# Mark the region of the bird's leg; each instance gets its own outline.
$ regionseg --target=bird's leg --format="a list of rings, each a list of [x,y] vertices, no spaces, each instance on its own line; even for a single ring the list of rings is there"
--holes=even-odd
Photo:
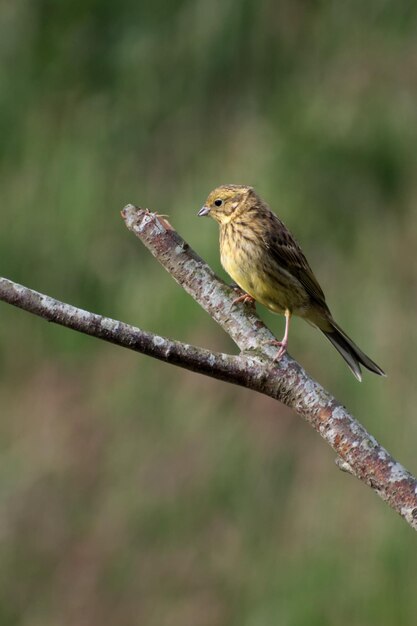
[[[286,322],[285,326],[285,330],[283,338],[281,341],[275,340],[267,341],[271,345],[279,346],[280,348],[277,353],[273,360],[276,361],[280,360],[285,353],[286,353],[288,344],[289,326],[291,315],[291,313],[287,308],[284,313]]]

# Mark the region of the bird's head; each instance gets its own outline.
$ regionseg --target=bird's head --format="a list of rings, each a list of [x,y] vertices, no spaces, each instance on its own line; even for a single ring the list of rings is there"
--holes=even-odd
[[[204,205],[198,213],[198,216],[210,216],[221,224],[226,224],[243,212],[250,201],[252,196],[256,196],[252,187],[243,185],[236,185],[231,184],[221,186],[213,190],[209,195]]]

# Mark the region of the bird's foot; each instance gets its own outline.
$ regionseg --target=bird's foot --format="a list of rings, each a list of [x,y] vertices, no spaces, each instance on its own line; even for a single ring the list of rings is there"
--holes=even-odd
[[[281,341],[275,340],[270,340],[266,342],[267,344],[280,347],[279,348],[279,349],[273,360],[275,362],[279,361],[286,353],[288,344],[288,339],[285,339]]]
[[[244,294],[240,296],[233,300],[232,305],[233,306],[238,303],[241,302],[247,304],[253,304],[255,303],[255,299],[253,297],[246,293],[244,293]]]
[[[251,296],[248,294],[244,292],[239,296],[232,301],[230,308],[231,309],[233,308],[235,304],[242,302],[242,303],[247,304],[254,306],[255,304],[255,299]]]

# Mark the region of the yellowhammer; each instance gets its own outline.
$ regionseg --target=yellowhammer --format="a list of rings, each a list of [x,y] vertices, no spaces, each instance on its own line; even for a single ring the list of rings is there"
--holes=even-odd
[[[287,349],[290,316],[294,314],[304,318],[322,331],[340,353],[357,379],[361,380],[361,364],[378,375],[385,375],[381,368],[360,350],[335,322],[326,303],[324,294],[301,249],[281,220],[275,215],[250,186],[222,185],[210,193],[205,204],[199,212],[199,216],[211,215],[220,225],[220,246],[221,262],[224,268],[246,294],[235,301],[256,300],[274,312],[284,314],[286,319],[285,332],[282,341],[273,343],[280,346],[276,359],[280,359]]]

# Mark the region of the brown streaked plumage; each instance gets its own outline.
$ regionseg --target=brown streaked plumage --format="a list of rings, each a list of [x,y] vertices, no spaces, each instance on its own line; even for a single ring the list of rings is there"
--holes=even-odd
[[[250,186],[229,184],[218,187],[209,194],[205,204],[199,212],[199,216],[211,215],[220,225],[220,247],[221,261],[224,268],[232,278],[250,298],[259,302],[274,312],[284,314],[286,318],[285,334],[282,341],[275,343],[281,347],[276,358],[281,357],[286,351],[288,340],[289,320],[292,315],[298,315],[320,329],[340,353],[357,379],[361,380],[361,364],[378,375],[385,375],[381,368],[362,352],[335,322],[326,303],[324,294],[307,261],[300,247],[283,223],[269,208]],[[250,299],[244,296],[236,300]]]

